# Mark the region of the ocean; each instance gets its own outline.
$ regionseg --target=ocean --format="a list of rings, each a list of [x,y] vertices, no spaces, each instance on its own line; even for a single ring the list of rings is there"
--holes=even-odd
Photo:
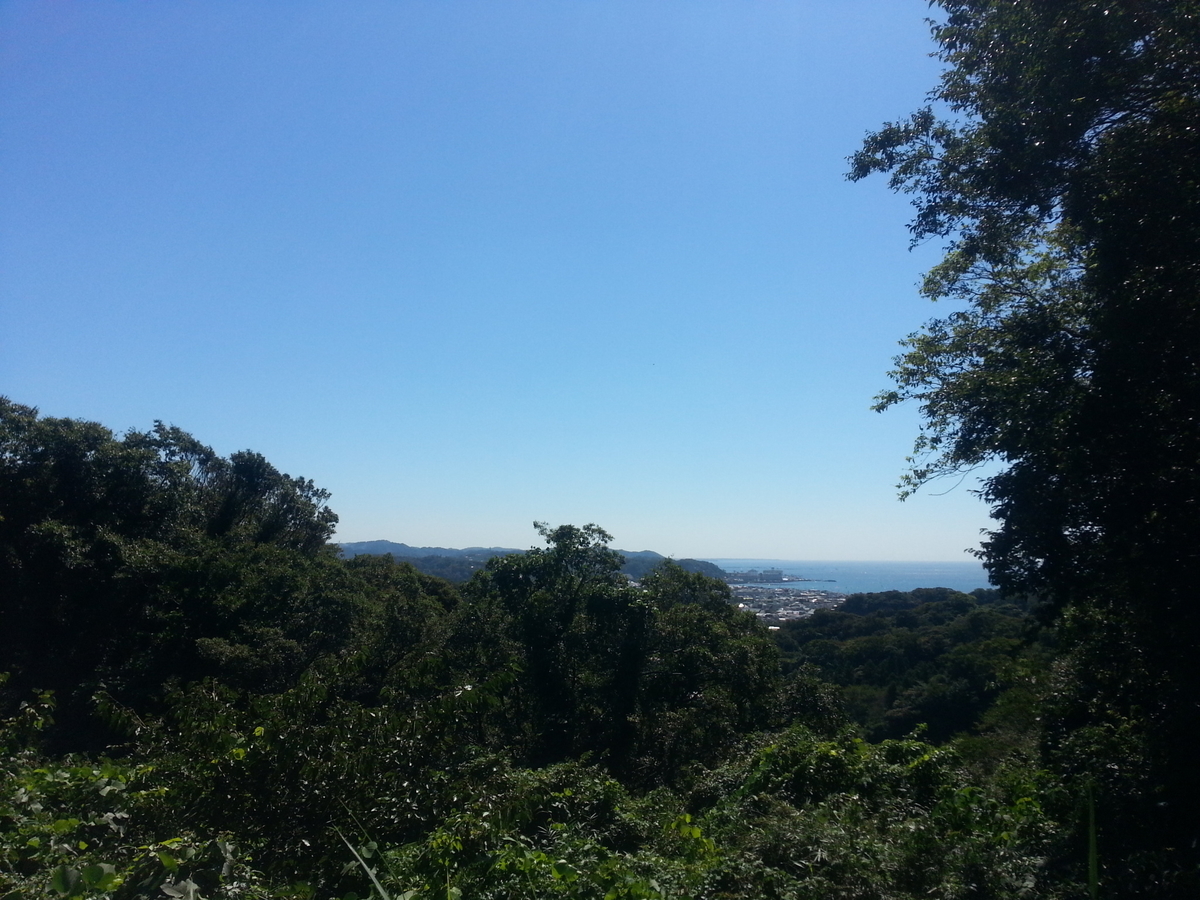
[[[728,572],[777,568],[787,575],[811,580],[785,583],[771,586],[835,591],[841,593],[877,592],[891,590],[907,591],[920,587],[946,587],[965,592],[990,586],[986,572],[981,563],[973,560],[932,562],[837,561],[712,558],[708,560]]]

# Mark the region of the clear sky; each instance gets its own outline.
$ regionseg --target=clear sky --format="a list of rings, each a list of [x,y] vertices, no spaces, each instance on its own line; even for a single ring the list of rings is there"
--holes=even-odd
[[[533,520],[605,526],[619,547],[686,556],[828,559],[963,559],[989,521],[969,482],[941,484],[902,504],[894,489],[917,426],[917,411],[870,412],[901,339],[938,311],[914,290],[940,248],[908,249],[909,204],[879,181],[846,182],[846,160],[869,130],[918,108],[937,78],[923,0],[235,0],[0,0],[0,392],[51,415],[97,420],[118,431],[169,421],[226,454],[246,447],[330,490],[342,540],[390,539],[416,545],[529,547]]]

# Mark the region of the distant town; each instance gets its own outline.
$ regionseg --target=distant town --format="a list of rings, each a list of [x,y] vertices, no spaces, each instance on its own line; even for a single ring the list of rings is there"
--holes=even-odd
[[[845,594],[817,589],[773,588],[747,584],[731,584],[731,589],[739,608],[753,613],[763,620],[769,622],[779,622],[806,618],[819,609],[834,609],[845,599]]]
[[[684,569],[724,580],[729,585],[735,602],[741,609],[752,612],[770,626],[774,623],[805,618],[817,610],[837,607],[847,594],[828,590],[770,586],[797,583],[831,583],[829,579],[808,579],[784,573],[781,569],[769,567],[739,571],[727,571],[710,562],[691,559],[676,560]],[[389,554],[412,564],[421,571],[457,582],[465,581],[492,556],[523,552],[507,548],[468,548],[463,550],[437,547],[412,547],[406,544],[380,540],[341,544],[342,554],[349,556],[364,554]],[[635,583],[665,561],[666,557],[652,551],[619,551],[626,559],[621,571]]]
[[[785,574],[778,567],[726,572],[723,577],[730,586],[739,608],[753,613],[763,620],[769,622],[781,622],[805,618],[818,609],[831,609],[837,607],[847,595],[838,592],[816,589],[778,588],[760,587],[764,585],[815,581]]]
[[[827,579],[809,579],[785,574],[779,568],[765,568],[761,570],[753,569],[737,572],[722,572],[722,576],[729,584],[750,584],[796,582],[829,581]]]

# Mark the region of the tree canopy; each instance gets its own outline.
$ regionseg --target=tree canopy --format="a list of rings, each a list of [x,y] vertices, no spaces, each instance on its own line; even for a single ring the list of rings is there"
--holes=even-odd
[[[168,673],[187,678],[237,667],[287,679],[347,624],[318,570],[330,567],[325,546],[338,519],[325,505],[328,495],[308,480],[282,474],[260,455],[246,450],[224,459],[180,429],[157,423],[152,430],[116,436],[98,423],[39,416],[35,410],[0,397],[0,578],[5,594],[0,610],[0,658],[13,677],[8,690],[53,689],[59,693],[61,714],[68,714],[101,684],[120,694],[155,692]]]
[[[956,645],[918,681],[904,680],[896,741],[863,742],[842,710],[839,687],[821,682],[815,660],[904,679],[889,662],[905,636],[820,656],[813,641],[793,640],[785,674],[774,632],[734,603],[728,585],[667,560],[634,583],[599,526],[536,525],[545,545],[493,559],[459,587],[384,555],[342,559],[326,541],[334,521],[321,490],[247,451],[223,459],[183,431],[165,426],[118,436],[96,423],[41,417],[33,409],[3,400],[0,419],[0,783],[0,896],[129,900],[153,896],[228,898],[559,896],[588,900],[701,896],[960,896],[986,882],[986,896],[1013,900],[1035,883],[1058,890],[1038,869],[1056,842],[1035,781],[1014,762],[1022,742],[997,744],[981,731],[996,679],[1016,647],[989,618],[970,615],[971,598],[930,593],[955,609],[924,615]],[[979,779],[950,746],[966,727],[995,751],[1004,778]],[[954,705],[968,693],[975,703],[967,717]],[[912,736],[928,725],[940,747]]]
[[[985,562],[1002,588],[1035,592],[1062,610],[1078,648],[1073,676],[1088,687],[1064,691],[1062,747],[1078,749],[1086,725],[1092,748],[1117,746],[1096,734],[1137,733],[1137,765],[1151,774],[1139,787],[1155,847],[1171,847],[1155,890],[1195,891],[1198,831],[1192,811],[1200,798],[1200,780],[1190,762],[1192,738],[1200,729],[1200,665],[1196,660],[1200,612],[1192,597],[1200,578],[1200,112],[1200,4],[1187,0],[937,0],[945,15],[932,29],[945,70],[927,108],[870,136],[852,160],[851,178],[887,172],[894,188],[914,196],[913,240],[945,239],[948,253],[923,284],[926,295],[958,307],[908,338],[880,410],[910,398],[921,403],[925,423],[903,489],[912,490],[932,477],[997,459],[1002,465],[981,490],[998,524],[982,546]]]

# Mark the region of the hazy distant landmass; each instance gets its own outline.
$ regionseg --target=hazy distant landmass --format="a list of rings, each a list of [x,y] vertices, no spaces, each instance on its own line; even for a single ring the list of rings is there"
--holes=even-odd
[[[785,578],[796,579],[777,586],[796,589],[820,589],[846,594],[892,591],[909,591],[919,588],[946,587],[966,593],[991,586],[986,569],[978,560],[926,561],[849,561],[715,558],[710,561],[728,571],[778,569]]]
[[[668,558],[653,551],[619,551],[625,558],[625,563],[621,570],[625,574],[636,580],[645,577]],[[688,558],[674,560],[687,571],[699,573],[723,580],[727,573],[716,564],[706,561]]]
[[[514,548],[489,547],[450,548],[436,547],[417,547],[386,540],[348,542],[340,544],[342,555],[349,557],[364,555],[391,555],[396,559],[408,562],[421,572],[457,583],[466,581],[492,557],[524,552]]]
[[[516,548],[484,547],[454,548],[432,547],[416,547],[386,540],[360,541],[339,544],[344,557],[391,554],[395,558],[409,563],[422,572],[456,582],[466,581],[492,557],[525,552]],[[632,579],[642,579],[668,558],[654,551],[619,551],[626,559],[621,571]],[[685,570],[723,579],[726,575],[725,571],[711,562],[693,559],[675,560]]]
[[[732,571],[778,569],[787,580],[777,586],[796,589],[819,589],[842,594],[896,590],[907,591],[917,588],[946,587],[965,592],[990,586],[986,571],[977,560],[929,562],[828,561],[730,558],[702,560],[686,558],[674,560],[686,570],[729,581]],[[391,554],[394,558],[408,562],[420,571],[458,583],[467,580],[493,556],[526,552],[517,548],[489,547],[447,548],[414,546],[386,540],[340,543],[343,556]],[[633,580],[640,580],[669,557],[653,551],[619,551],[626,559],[621,571]]]
[[[488,548],[472,547],[461,549],[437,547],[416,547],[386,540],[373,540],[375,541],[349,542],[340,544],[344,556],[351,557],[359,555],[383,555],[389,553],[398,558],[421,558],[429,556],[463,557],[488,559],[494,556],[524,552],[520,549],[495,547]]]

